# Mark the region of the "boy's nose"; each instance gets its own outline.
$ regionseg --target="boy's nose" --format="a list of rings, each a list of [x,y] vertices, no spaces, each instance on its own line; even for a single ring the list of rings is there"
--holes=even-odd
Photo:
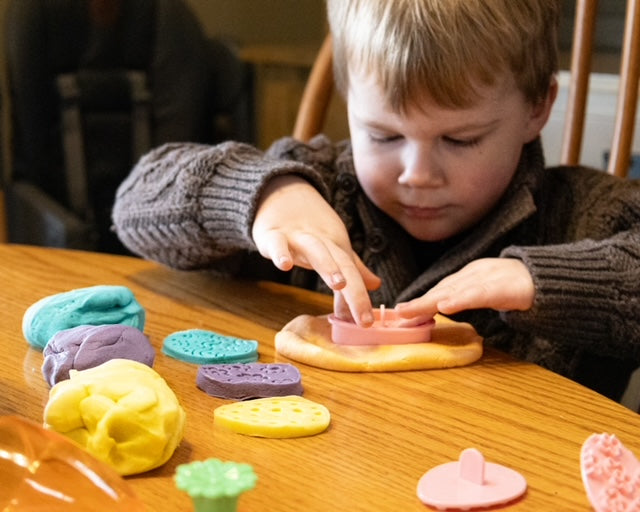
[[[444,182],[444,175],[438,161],[437,156],[432,149],[422,146],[414,146],[406,150],[403,156],[403,171],[398,178],[398,183],[402,185],[414,187],[428,187],[441,186]]]

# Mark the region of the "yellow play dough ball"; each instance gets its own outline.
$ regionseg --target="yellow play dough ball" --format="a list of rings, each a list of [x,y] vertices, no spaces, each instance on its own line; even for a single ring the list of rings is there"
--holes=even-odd
[[[322,405],[296,395],[281,397],[272,397],[228,404],[219,407],[214,410],[214,425],[225,427],[239,433],[252,436],[272,438],[290,438],[314,435],[323,432],[330,425],[330,414],[327,408]]]
[[[61,433],[77,442],[98,459],[112,466],[122,475],[141,473],[162,465],[169,459],[182,439],[185,421],[185,413],[172,390],[158,373],[146,365],[133,360],[113,359],[93,368],[80,371],[70,370],[70,379],[61,381],[52,388],[44,412],[45,427]]]

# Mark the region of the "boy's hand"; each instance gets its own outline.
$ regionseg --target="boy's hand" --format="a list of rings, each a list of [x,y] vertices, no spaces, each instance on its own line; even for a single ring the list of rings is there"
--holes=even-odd
[[[438,312],[448,315],[465,310],[487,308],[500,311],[515,310],[527,310],[532,307],[535,294],[535,290],[532,278],[526,266],[519,259],[501,258],[486,258],[473,261],[457,272],[443,279],[423,296],[396,306],[396,310],[402,317],[409,318],[414,316],[434,314]]]
[[[284,176],[273,179],[266,188],[257,209],[252,230],[253,239],[260,253],[272,261],[280,270],[289,271],[294,265],[315,270],[330,288],[341,293],[354,320],[360,325],[369,325],[373,323],[372,308],[368,291],[379,286],[380,280],[361,261],[353,251],[344,223],[320,194],[304,179],[294,176]]]

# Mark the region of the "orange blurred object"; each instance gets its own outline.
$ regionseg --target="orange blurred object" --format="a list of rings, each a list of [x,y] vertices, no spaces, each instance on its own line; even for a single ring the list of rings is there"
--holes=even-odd
[[[129,485],[112,468],[97,460],[77,445],[58,433],[44,429],[36,423],[17,416],[1,416],[0,421],[0,504],[0,510],[7,512],[46,510],[50,512],[64,511],[69,512],[90,510],[94,512],[141,512],[146,510]]]

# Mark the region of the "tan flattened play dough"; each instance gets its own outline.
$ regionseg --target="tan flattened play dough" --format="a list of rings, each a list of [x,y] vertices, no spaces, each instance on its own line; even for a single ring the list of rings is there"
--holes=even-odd
[[[436,324],[432,331],[431,341],[426,343],[417,343],[401,345],[341,345],[333,343],[331,339],[331,327],[327,316],[302,315],[290,320],[275,337],[275,346],[278,353],[292,360],[321,368],[339,371],[364,372],[376,372],[446,368],[466,365],[474,362],[482,356],[483,340],[470,324],[455,322],[441,315],[436,315]]]

